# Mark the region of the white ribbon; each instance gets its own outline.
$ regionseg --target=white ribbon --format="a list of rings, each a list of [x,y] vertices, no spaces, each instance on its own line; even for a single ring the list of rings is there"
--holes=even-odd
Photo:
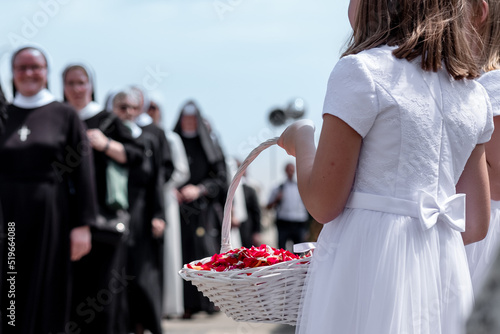
[[[419,219],[424,230],[430,228],[436,224],[439,219],[447,223],[451,228],[460,232],[465,232],[465,194],[457,194],[449,197],[442,203],[438,203],[435,197],[424,191],[421,191],[419,195],[418,204]]]
[[[443,203],[439,203],[434,196],[424,191],[420,191],[418,195],[418,200],[414,201],[379,195],[356,192],[352,192],[346,204],[346,208],[354,208],[384,212],[401,215],[407,215],[413,217],[418,218],[424,230],[428,229],[435,225],[438,220],[443,220],[453,229],[461,232],[465,232],[465,194],[456,194],[447,198]]]

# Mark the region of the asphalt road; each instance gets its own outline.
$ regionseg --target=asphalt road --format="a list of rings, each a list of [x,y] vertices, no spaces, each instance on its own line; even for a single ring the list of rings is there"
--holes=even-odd
[[[165,334],[291,334],[295,333],[295,327],[287,325],[260,323],[236,322],[226,316],[223,312],[220,312],[210,316],[204,313],[195,314],[192,319],[188,320],[179,319],[163,320],[163,328]]]

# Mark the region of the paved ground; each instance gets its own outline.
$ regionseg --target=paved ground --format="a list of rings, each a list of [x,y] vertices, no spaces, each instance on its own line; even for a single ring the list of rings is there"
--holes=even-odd
[[[164,334],[293,334],[295,331],[295,327],[287,325],[256,323],[236,322],[229,318],[222,312],[209,316],[204,313],[194,315],[192,319],[188,320],[179,319],[167,320],[163,321]]]

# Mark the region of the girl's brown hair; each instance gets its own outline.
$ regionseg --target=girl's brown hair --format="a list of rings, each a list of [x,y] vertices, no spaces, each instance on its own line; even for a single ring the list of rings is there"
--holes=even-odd
[[[496,70],[500,70],[500,0],[488,0],[489,10],[488,18],[484,25],[484,28],[480,30],[484,46],[483,55],[482,67],[485,72]]]
[[[437,71],[442,68],[443,61],[449,74],[456,79],[475,78],[480,74],[473,57],[470,40],[471,29],[468,24],[467,8],[464,0],[360,0],[353,33],[343,56],[353,54],[382,45],[397,46],[393,53],[395,57],[410,61],[420,56],[422,57],[422,69],[428,71]]]

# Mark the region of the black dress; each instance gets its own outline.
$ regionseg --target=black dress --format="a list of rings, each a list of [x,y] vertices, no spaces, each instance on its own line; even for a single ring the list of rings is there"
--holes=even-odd
[[[5,98],[3,91],[0,85],[0,137],[3,133],[5,128],[6,118],[7,114],[6,113],[7,106],[8,104]],[[0,272],[3,274],[4,270],[3,268],[7,265],[3,263],[3,238],[4,234],[3,227],[3,220],[2,205],[0,200]],[[2,328],[2,324],[3,318],[1,308],[0,310],[0,328]],[[2,300],[3,295],[0,287],[0,305],[2,305]],[[2,277],[0,273],[0,278]],[[0,285],[1,287],[1,282]]]
[[[90,253],[79,261],[74,264],[75,271],[73,289],[74,298],[73,300],[71,320],[81,329],[81,334],[105,333],[110,334],[127,332],[126,317],[126,288],[134,278],[126,274],[126,246],[123,240],[117,243],[109,243],[99,238],[99,230],[93,229],[92,249]],[[124,145],[127,158],[126,166],[132,168],[142,163],[143,147],[132,138],[130,131],[114,114],[103,111],[84,121],[88,129],[102,128],[102,123],[108,123],[103,133],[110,138]],[[97,199],[99,211],[109,210],[106,206],[106,170],[109,159],[105,153],[94,150],[94,167],[96,178]],[[110,116],[112,120],[109,124],[107,120]]]
[[[135,331],[136,324],[140,324],[154,334],[162,333],[161,325],[162,311],[162,258],[163,246],[161,240],[154,237],[152,233],[152,219],[157,218],[165,220],[165,214],[163,194],[164,174],[164,163],[167,158],[162,151],[159,134],[162,133],[155,131],[155,126],[148,126],[143,128],[143,132],[137,139],[145,147],[143,163],[139,166],[130,169],[129,178],[129,197],[131,220],[127,259],[127,274],[135,277],[128,287],[128,301],[131,331]]]
[[[217,140],[212,136],[209,128],[204,120],[198,107],[194,101],[189,101],[183,106],[174,130],[182,139],[188,160],[190,171],[190,179],[185,183],[203,187],[207,190],[196,200],[189,203],[183,203],[179,205],[181,224],[182,252],[183,262],[187,263],[207,257],[219,252],[221,243],[221,226],[223,214],[223,208],[227,191],[227,174],[224,154]],[[215,308],[208,298],[203,296],[192,283],[184,280],[184,304],[185,312],[184,317],[188,318],[195,312],[202,311],[213,312]],[[181,122],[184,114],[189,109],[195,114],[197,127],[195,136],[187,136],[183,134]]]
[[[161,156],[160,160],[161,168],[160,175],[164,184],[169,181],[171,177],[174,170],[174,164],[173,166],[171,151],[170,146],[167,140],[166,135],[163,129],[153,123],[142,127],[143,131],[151,134],[155,139],[159,148]]]
[[[32,109],[24,109],[11,105],[7,109],[8,119],[4,133],[0,137],[0,199],[3,211],[3,230],[12,232],[15,227],[15,238],[3,241],[3,263],[9,266],[2,271],[2,296],[0,309],[4,312],[11,303],[15,302],[15,327],[10,326],[9,319],[2,313],[3,323],[2,333],[29,333],[43,334],[64,332],[69,319],[71,271],[69,234],[72,228],[91,224],[95,221],[96,211],[92,156],[82,122],[72,108],[57,102],[53,102],[48,105]],[[15,243],[15,263],[6,261],[6,248],[7,242]],[[70,189],[78,204],[71,207],[76,212],[70,212]],[[8,277],[15,277],[15,285],[5,284]],[[6,293],[15,287],[15,297],[10,298]]]
[[[192,138],[186,138],[181,135],[186,151],[190,168],[191,177],[186,184],[198,185],[202,183],[207,190],[207,194],[192,202],[180,204],[183,262],[186,263],[219,253],[221,244],[221,230],[223,203],[227,191],[226,174],[226,163],[222,160],[210,163],[204,150],[199,136]],[[212,303],[205,297],[189,281],[184,281],[184,301],[185,309],[188,314],[200,311],[212,312],[214,308]]]
[[[6,111],[8,103],[7,102],[2,89],[0,85],[0,135],[3,133],[6,120],[6,115],[7,117]]]

